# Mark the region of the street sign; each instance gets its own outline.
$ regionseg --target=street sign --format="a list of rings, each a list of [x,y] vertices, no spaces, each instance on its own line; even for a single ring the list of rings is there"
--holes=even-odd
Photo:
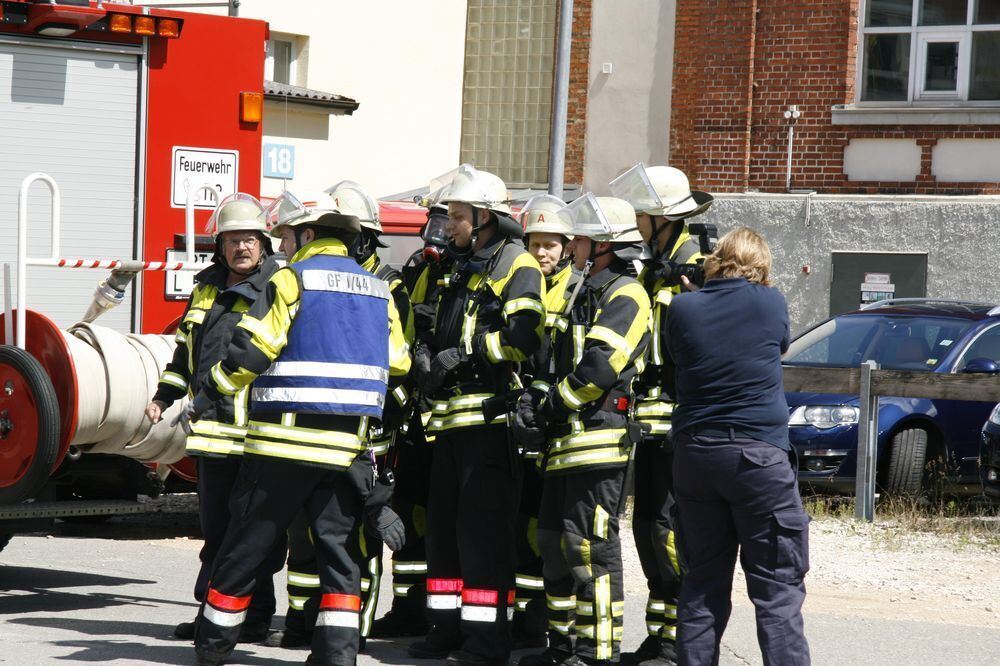
[[[194,286],[194,277],[197,271],[187,270],[185,271],[165,271],[165,298],[172,301],[185,300],[189,298]],[[187,261],[187,253],[183,250],[167,249],[166,254],[166,263]],[[210,263],[213,254],[211,251],[196,251],[194,257],[194,263]]]
[[[263,175],[268,178],[289,179],[294,178],[295,156],[295,147],[283,144],[265,143],[263,147]]]
[[[237,191],[239,167],[239,151],[175,146],[172,152],[172,168],[171,207],[182,208],[186,206],[189,189],[208,182],[219,191],[219,200]],[[214,209],[215,204],[203,194],[199,193],[194,202],[195,208]]]

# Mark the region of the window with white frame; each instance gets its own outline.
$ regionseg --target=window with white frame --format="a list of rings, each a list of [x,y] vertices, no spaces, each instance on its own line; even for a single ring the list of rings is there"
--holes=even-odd
[[[294,37],[279,37],[272,34],[272,38],[267,40],[266,47],[265,72],[265,79],[278,83],[289,84],[296,84],[296,46]]]
[[[864,11],[859,44],[860,66],[859,79],[860,101],[903,104],[928,102],[947,103],[1000,103],[1000,0],[864,0]]]

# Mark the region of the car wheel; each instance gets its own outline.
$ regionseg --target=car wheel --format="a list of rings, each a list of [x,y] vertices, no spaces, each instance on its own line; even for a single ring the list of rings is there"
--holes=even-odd
[[[887,493],[894,495],[918,495],[921,490],[927,451],[928,435],[926,430],[914,427],[901,430],[894,435],[885,477],[884,488]]]

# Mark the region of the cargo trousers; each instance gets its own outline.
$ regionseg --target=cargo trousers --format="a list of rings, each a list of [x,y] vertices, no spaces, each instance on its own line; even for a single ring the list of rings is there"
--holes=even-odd
[[[804,577],[809,568],[808,543],[809,518],[803,508],[797,486],[797,475],[787,451],[768,443],[740,437],[732,430],[727,437],[675,432],[674,479],[678,509],[677,536],[684,573],[681,589],[678,618],[678,653],[681,664],[694,666],[718,664],[722,636],[730,616],[732,583],[737,553],[746,576],[748,594],[755,607],[758,640],[765,666],[807,666],[811,660],[800,611],[805,598]]]

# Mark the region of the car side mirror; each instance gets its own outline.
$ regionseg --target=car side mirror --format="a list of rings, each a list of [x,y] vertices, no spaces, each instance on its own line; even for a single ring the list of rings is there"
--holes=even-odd
[[[972,358],[961,371],[965,373],[1000,374],[1000,367],[995,360],[987,358]]]

